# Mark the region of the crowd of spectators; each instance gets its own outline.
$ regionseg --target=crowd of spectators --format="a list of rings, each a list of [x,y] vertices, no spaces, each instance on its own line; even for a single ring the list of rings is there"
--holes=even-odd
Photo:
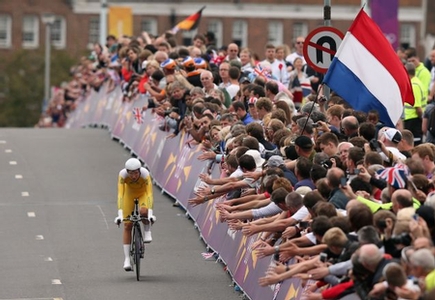
[[[149,101],[141,110],[149,110],[161,120],[160,130],[167,132],[167,137],[172,138],[183,132],[189,136],[188,146],[198,145],[203,151],[198,159],[215,163],[220,167],[221,177],[213,178],[207,173],[198,175],[203,182],[188,203],[194,206],[220,198],[216,205],[222,222],[248,236],[256,235],[258,239],[251,247],[259,258],[272,256],[275,263],[259,281],[262,286],[273,285],[290,278],[300,278],[306,288],[305,299],[401,299],[435,299],[435,184],[435,146],[429,128],[434,98],[434,68],[429,72],[418,59],[414,48],[399,53],[413,84],[416,104],[405,108],[403,118],[394,128],[381,124],[377,111],[354,111],[344,99],[332,93],[328,100],[323,95],[322,76],[306,65],[302,52],[304,37],[297,37],[292,53],[287,45],[278,46],[266,45],[263,60],[249,49],[230,44],[225,47],[216,47],[212,33],[195,35],[191,47],[178,46],[170,32],[155,38],[144,32],[139,38],[109,36],[105,46],[95,45],[94,51],[71,70],[73,79],[57,91],[38,126],[62,126],[76,104],[93,89],[97,91],[105,84],[108,94],[119,86],[122,90],[122,101],[131,102],[143,93]],[[431,51],[430,60],[435,66],[435,52]]]

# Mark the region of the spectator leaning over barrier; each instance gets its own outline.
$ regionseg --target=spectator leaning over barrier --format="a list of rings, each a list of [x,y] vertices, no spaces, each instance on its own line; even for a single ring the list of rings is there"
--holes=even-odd
[[[231,182],[227,183],[222,186],[215,188],[204,187],[198,190],[195,198],[189,200],[189,204],[197,205],[208,201],[216,198],[236,189],[253,187],[256,188],[258,184],[251,179],[247,178],[235,182]],[[254,171],[257,167],[254,157],[250,155],[246,154],[238,159],[240,167],[243,172],[248,171]]]

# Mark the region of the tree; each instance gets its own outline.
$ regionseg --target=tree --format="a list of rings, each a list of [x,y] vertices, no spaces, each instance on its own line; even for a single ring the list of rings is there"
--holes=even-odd
[[[44,68],[45,64],[43,51],[19,50],[3,61],[3,78],[0,83],[3,89],[3,97],[0,101],[0,127],[33,127],[38,121],[42,111],[43,98],[44,92]],[[51,86],[60,86],[61,82],[69,80],[69,70],[78,60],[70,55],[66,51],[53,49],[51,57]]]

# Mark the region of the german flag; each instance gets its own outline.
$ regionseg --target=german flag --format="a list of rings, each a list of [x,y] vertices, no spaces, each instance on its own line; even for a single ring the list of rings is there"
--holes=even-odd
[[[182,21],[177,24],[172,30],[174,34],[180,30],[190,31],[196,29],[198,26],[202,15],[202,11],[204,10],[206,6],[204,6],[197,12],[191,15]]]

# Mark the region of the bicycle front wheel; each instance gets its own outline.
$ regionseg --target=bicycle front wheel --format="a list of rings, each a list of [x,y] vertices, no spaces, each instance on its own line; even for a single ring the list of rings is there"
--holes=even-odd
[[[144,247],[142,239],[142,236],[140,228],[135,228],[134,241],[135,246],[134,244],[135,249],[134,254],[134,258],[136,266],[136,276],[138,282],[140,279],[140,272],[141,252],[143,247]]]

